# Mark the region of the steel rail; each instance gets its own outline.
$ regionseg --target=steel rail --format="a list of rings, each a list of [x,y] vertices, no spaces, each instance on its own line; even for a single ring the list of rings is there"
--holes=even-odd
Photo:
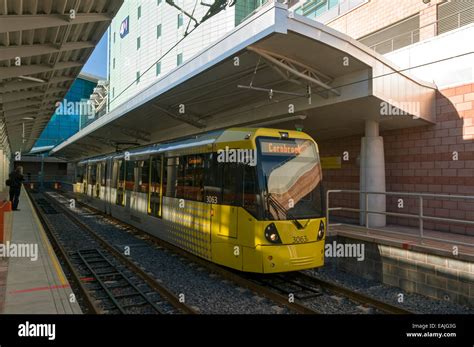
[[[317,285],[330,291],[338,293],[348,298],[358,302],[362,304],[366,304],[371,306],[385,313],[394,314],[412,314],[416,313],[395,305],[393,305],[347,288],[312,276],[302,272],[297,272],[290,275],[295,277],[294,278]]]
[[[99,235],[91,228],[83,222],[73,213],[69,209],[58,202],[58,201],[47,195],[43,196],[60,208],[62,212],[66,215],[77,225],[81,228],[89,232],[105,249],[111,253],[129,268],[143,280],[154,290],[160,294],[165,299],[174,307],[180,311],[187,314],[197,314],[197,312],[192,308],[183,303],[170,291],[164,286],[159,283],[151,276],[147,272],[131,261],[132,260],[120,252],[113,246],[108,243],[103,237]]]
[[[153,243],[177,254],[201,266],[206,268],[211,272],[220,276],[234,283],[266,298],[272,301],[288,308],[292,311],[301,314],[321,314],[316,310],[295,302],[290,302],[288,298],[254,281],[248,279],[230,270],[208,261],[192,254],[159,238],[122,221],[80,201],[76,200],[78,204],[91,210],[99,214],[116,224],[122,226],[136,234],[146,238]],[[68,192],[61,191],[63,196],[70,195]]]
[[[87,314],[98,314],[103,313],[102,309],[96,304],[96,300],[90,295],[83,283],[79,274],[76,270],[69,258],[68,252],[63,247],[54,233],[54,228],[48,220],[44,216],[34,198],[33,198],[29,189],[25,189],[28,197],[37,215],[40,220],[45,231],[46,232],[56,254],[58,254],[65,264],[70,275],[70,278],[79,291],[81,295],[85,305],[88,310]]]

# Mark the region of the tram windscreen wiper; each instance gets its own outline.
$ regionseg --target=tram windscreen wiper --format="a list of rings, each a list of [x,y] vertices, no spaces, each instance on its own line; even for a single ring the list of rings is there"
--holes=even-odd
[[[271,204],[273,208],[277,211],[277,215],[278,215],[278,211],[282,212],[285,216],[293,222],[298,229],[303,229],[307,226],[306,225],[304,226],[299,222],[297,218],[292,215],[285,207],[281,205],[277,199],[269,192],[268,191],[266,195],[267,199],[267,204]]]
[[[277,215],[277,219],[280,220],[279,215],[279,210],[287,218],[291,219],[292,221],[299,230],[304,229],[307,225],[309,221],[303,226],[286,208],[280,204],[278,200],[269,192],[267,176],[264,173],[263,178],[264,176],[265,190],[266,188],[265,197],[268,212],[270,213],[269,205],[270,206],[271,204],[274,210],[275,210]]]

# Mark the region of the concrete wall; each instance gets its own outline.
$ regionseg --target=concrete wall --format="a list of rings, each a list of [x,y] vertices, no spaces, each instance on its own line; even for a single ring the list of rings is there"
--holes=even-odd
[[[378,244],[372,242],[357,240],[339,235],[328,238],[327,242],[348,243],[363,243],[365,248],[365,261],[359,261],[355,258],[333,258],[328,260],[329,264],[341,270],[352,273],[360,277],[381,282],[393,286],[401,288],[407,292],[418,293],[435,299],[446,300],[460,304],[474,306],[474,262],[466,260],[461,260],[440,255],[428,254],[424,252],[404,249],[395,246]]]
[[[435,83],[439,89],[444,89],[452,86],[474,82],[474,48],[474,23],[443,34],[413,45],[408,46],[387,54],[384,56],[402,69],[406,70],[418,78]]]

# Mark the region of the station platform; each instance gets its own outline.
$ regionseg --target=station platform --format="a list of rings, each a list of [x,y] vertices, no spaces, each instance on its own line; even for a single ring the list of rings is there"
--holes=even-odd
[[[420,231],[416,228],[397,226],[389,226],[377,229],[372,229],[350,224],[334,224],[329,226],[328,237],[326,243],[331,247],[342,243],[346,250],[363,245],[364,249],[363,262],[353,257],[326,257],[326,264],[334,266],[358,276],[401,288],[409,292],[417,293],[437,299],[450,301],[464,305],[474,307],[474,236],[428,230],[424,230],[424,239],[420,238]],[[434,240],[429,238],[442,238],[450,241]]]
[[[0,258],[0,313],[11,314],[82,314],[80,307],[75,298],[71,296],[72,290],[36,213],[24,189],[22,189],[18,211],[13,211],[13,223],[11,245],[15,245],[18,251],[17,255],[4,258]],[[20,244],[24,251],[19,255]]]
[[[469,261],[474,261],[474,236],[465,235],[431,230],[424,230],[423,234],[426,238],[420,239],[420,232],[418,228],[408,227],[395,225],[391,225],[378,229],[374,229],[346,224],[330,225],[329,235],[344,235],[350,237],[355,237],[364,240],[390,245],[399,246],[400,248],[418,251],[443,256],[453,256],[453,247],[457,247],[457,254],[456,258]],[[434,240],[435,239],[450,239],[446,241]]]

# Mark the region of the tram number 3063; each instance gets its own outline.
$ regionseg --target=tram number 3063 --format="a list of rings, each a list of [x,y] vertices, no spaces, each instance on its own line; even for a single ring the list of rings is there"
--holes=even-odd
[[[304,236],[293,236],[293,243],[304,243],[308,242],[308,238],[305,234]]]
[[[206,196],[206,202],[209,204],[217,204],[218,202],[218,200],[217,196]]]

